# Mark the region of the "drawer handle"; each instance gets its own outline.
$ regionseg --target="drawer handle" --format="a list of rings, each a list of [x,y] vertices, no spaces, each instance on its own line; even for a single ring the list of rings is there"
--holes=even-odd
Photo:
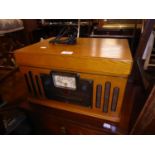
[[[67,132],[66,133],[66,129],[63,125],[60,129],[62,134],[66,134]]]

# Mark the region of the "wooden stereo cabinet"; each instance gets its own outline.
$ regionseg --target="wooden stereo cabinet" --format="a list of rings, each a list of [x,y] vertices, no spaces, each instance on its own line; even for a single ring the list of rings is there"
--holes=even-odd
[[[37,104],[57,110],[68,112],[107,121],[116,122],[116,123],[120,121],[122,104],[127,81],[132,68],[132,58],[127,39],[113,39],[91,38],[78,38],[76,45],[49,44],[49,39],[17,50],[15,54],[17,64],[19,65],[20,70],[25,78],[29,93],[30,94],[28,98],[31,103]]]

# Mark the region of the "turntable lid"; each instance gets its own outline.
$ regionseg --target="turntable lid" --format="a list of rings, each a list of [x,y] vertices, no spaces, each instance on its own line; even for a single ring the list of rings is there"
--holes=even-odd
[[[101,72],[105,72],[116,73],[120,72],[117,70],[123,70],[119,73],[123,75],[127,75],[130,73],[132,64],[132,58],[128,42],[126,39],[120,39],[86,38],[79,38],[77,39],[77,43],[75,45],[53,44],[48,43],[51,38],[50,39],[42,41],[37,43],[20,49],[16,51],[16,59],[18,64],[24,65],[35,66],[46,67],[50,67],[63,68],[71,70],[80,71]]]

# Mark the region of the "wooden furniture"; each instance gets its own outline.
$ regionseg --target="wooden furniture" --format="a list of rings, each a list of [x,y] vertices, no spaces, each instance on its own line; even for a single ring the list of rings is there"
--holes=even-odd
[[[0,81],[0,86],[1,84],[0,91],[0,134],[30,134],[31,132],[30,123],[29,123],[25,113],[19,107],[20,104],[24,102],[25,102],[27,94],[26,89],[25,83],[24,82],[20,75],[19,71],[16,70],[15,72],[12,72],[11,76],[8,76],[3,79],[3,81]]]
[[[155,21],[153,20],[146,20],[145,24],[144,25],[144,29],[140,39],[139,43],[135,57],[136,58],[142,58],[142,56],[146,47],[148,40],[153,29],[153,26]]]
[[[1,19],[0,22],[0,43],[1,41],[0,48],[0,68],[10,67],[15,65],[15,63],[13,57],[13,50],[23,47],[23,44],[19,42],[19,40],[17,38],[17,34],[23,30],[24,29],[23,24],[21,20],[11,19]]]
[[[24,27],[24,31],[25,43],[26,45],[31,44],[35,42],[34,33],[33,35],[34,32],[39,26],[36,19],[22,19]]]
[[[14,55],[13,57],[14,52],[13,52],[15,49],[23,47],[24,45],[19,38],[19,37],[22,38],[21,35],[24,28],[22,20],[16,19],[0,19],[0,54],[0,82],[1,82],[6,78],[11,75],[11,74],[17,70],[16,63],[15,65]]]
[[[115,19],[101,19],[99,20],[98,21],[98,25],[94,26],[94,27],[90,36],[90,37],[101,38],[117,38],[128,39],[130,48],[132,53],[132,56],[134,56],[140,36],[141,30],[142,23],[141,25],[142,20],[133,20]]]
[[[154,98],[155,94],[155,85],[152,89],[152,90],[147,100],[138,117],[134,126],[133,127],[131,132],[129,133],[132,134],[155,134],[155,96]]]
[[[122,108],[121,115],[121,119],[119,123],[112,123],[105,120],[99,119],[92,117],[87,117],[84,115],[77,114],[61,110],[52,109],[38,104],[35,104],[27,102],[27,98],[28,94],[26,90],[26,84],[24,80],[23,75],[18,71],[11,76],[10,76],[1,83],[0,92],[3,97],[4,100],[7,101],[7,104],[15,105],[19,107],[26,114],[29,124],[32,128],[33,133],[31,134],[87,134],[122,134],[128,134],[128,133],[130,126],[130,120],[133,104],[138,102],[135,102],[135,99],[140,98],[141,98],[141,94],[137,98],[137,88],[135,89],[132,84],[133,83],[128,82]],[[110,129],[103,127],[104,122],[114,126],[115,130]],[[1,129],[4,125],[0,125],[0,131],[4,131],[4,129]],[[3,124],[1,117],[0,119],[0,124]],[[88,131],[92,131],[93,128],[93,133]],[[61,129],[65,129],[65,132]]]
[[[135,57],[135,59],[133,67],[133,75],[135,79],[135,84],[137,84],[141,85],[142,90],[141,91],[141,95],[140,99],[137,95],[137,104],[135,104],[131,119],[133,120],[132,123],[134,126],[131,131],[130,134],[152,134],[154,129],[153,122],[151,119],[153,119],[153,108],[149,106],[153,106],[153,95],[151,95],[155,92],[150,93],[154,84],[154,73],[150,71],[150,72],[145,71],[143,67],[144,63],[143,64],[142,56],[146,47],[148,41],[151,33],[153,29],[154,24],[154,20],[146,20],[144,24],[144,28],[141,36],[137,51]],[[136,118],[135,116],[136,114]],[[139,114],[139,118],[138,116]]]
[[[71,113],[77,117],[76,115],[80,115],[84,117],[89,117],[100,120],[104,120],[112,122],[120,122],[121,116],[121,111],[126,84],[132,67],[132,59],[129,48],[127,40],[123,39],[111,39],[79,38],[76,45],[57,45],[49,44],[49,40],[46,40],[33,45],[28,46],[24,48],[17,50],[15,55],[17,63],[19,66],[21,71],[25,77],[29,88],[29,102],[38,105],[38,104],[47,107],[51,108],[51,110],[56,111],[67,113]],[[86,107],[79,105],[53,100],[47,98],[45,90],[40,77],[41,74],[49,75],[52,70],[70,73],[78,73],[80,79],[88,79],[93,81],[92,105],[90,107]],[[102,92],[98,92],[97,88],[99,84],[102,89]]]
[[[151,33],[146,46],[142,59],[144,59],[144,70],[146,70],[150,67],[155,67],[155,63],[154,58],[155,55],[154,54],[155,51],[153,47],[154,47],[154,35],[155,37],[154,32],[153,30],[152,33]]]

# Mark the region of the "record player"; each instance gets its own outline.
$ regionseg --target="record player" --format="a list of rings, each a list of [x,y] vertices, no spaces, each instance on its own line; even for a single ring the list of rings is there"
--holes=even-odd
[[[78,38],[77,43],[73,45],[52,44],[48,43],[51,38],[23,48],[16,51],[15,55],[17,64],[19,65],[20,70],[23,74],[29,92],[29,96],[28,98],[31,103],[38,104],[49,107],[98,118],[115,122],[120,122],[121,111],[126,85],[132,66],[132,58],[130,49],[127,40],[125,39],[85,38]]]

